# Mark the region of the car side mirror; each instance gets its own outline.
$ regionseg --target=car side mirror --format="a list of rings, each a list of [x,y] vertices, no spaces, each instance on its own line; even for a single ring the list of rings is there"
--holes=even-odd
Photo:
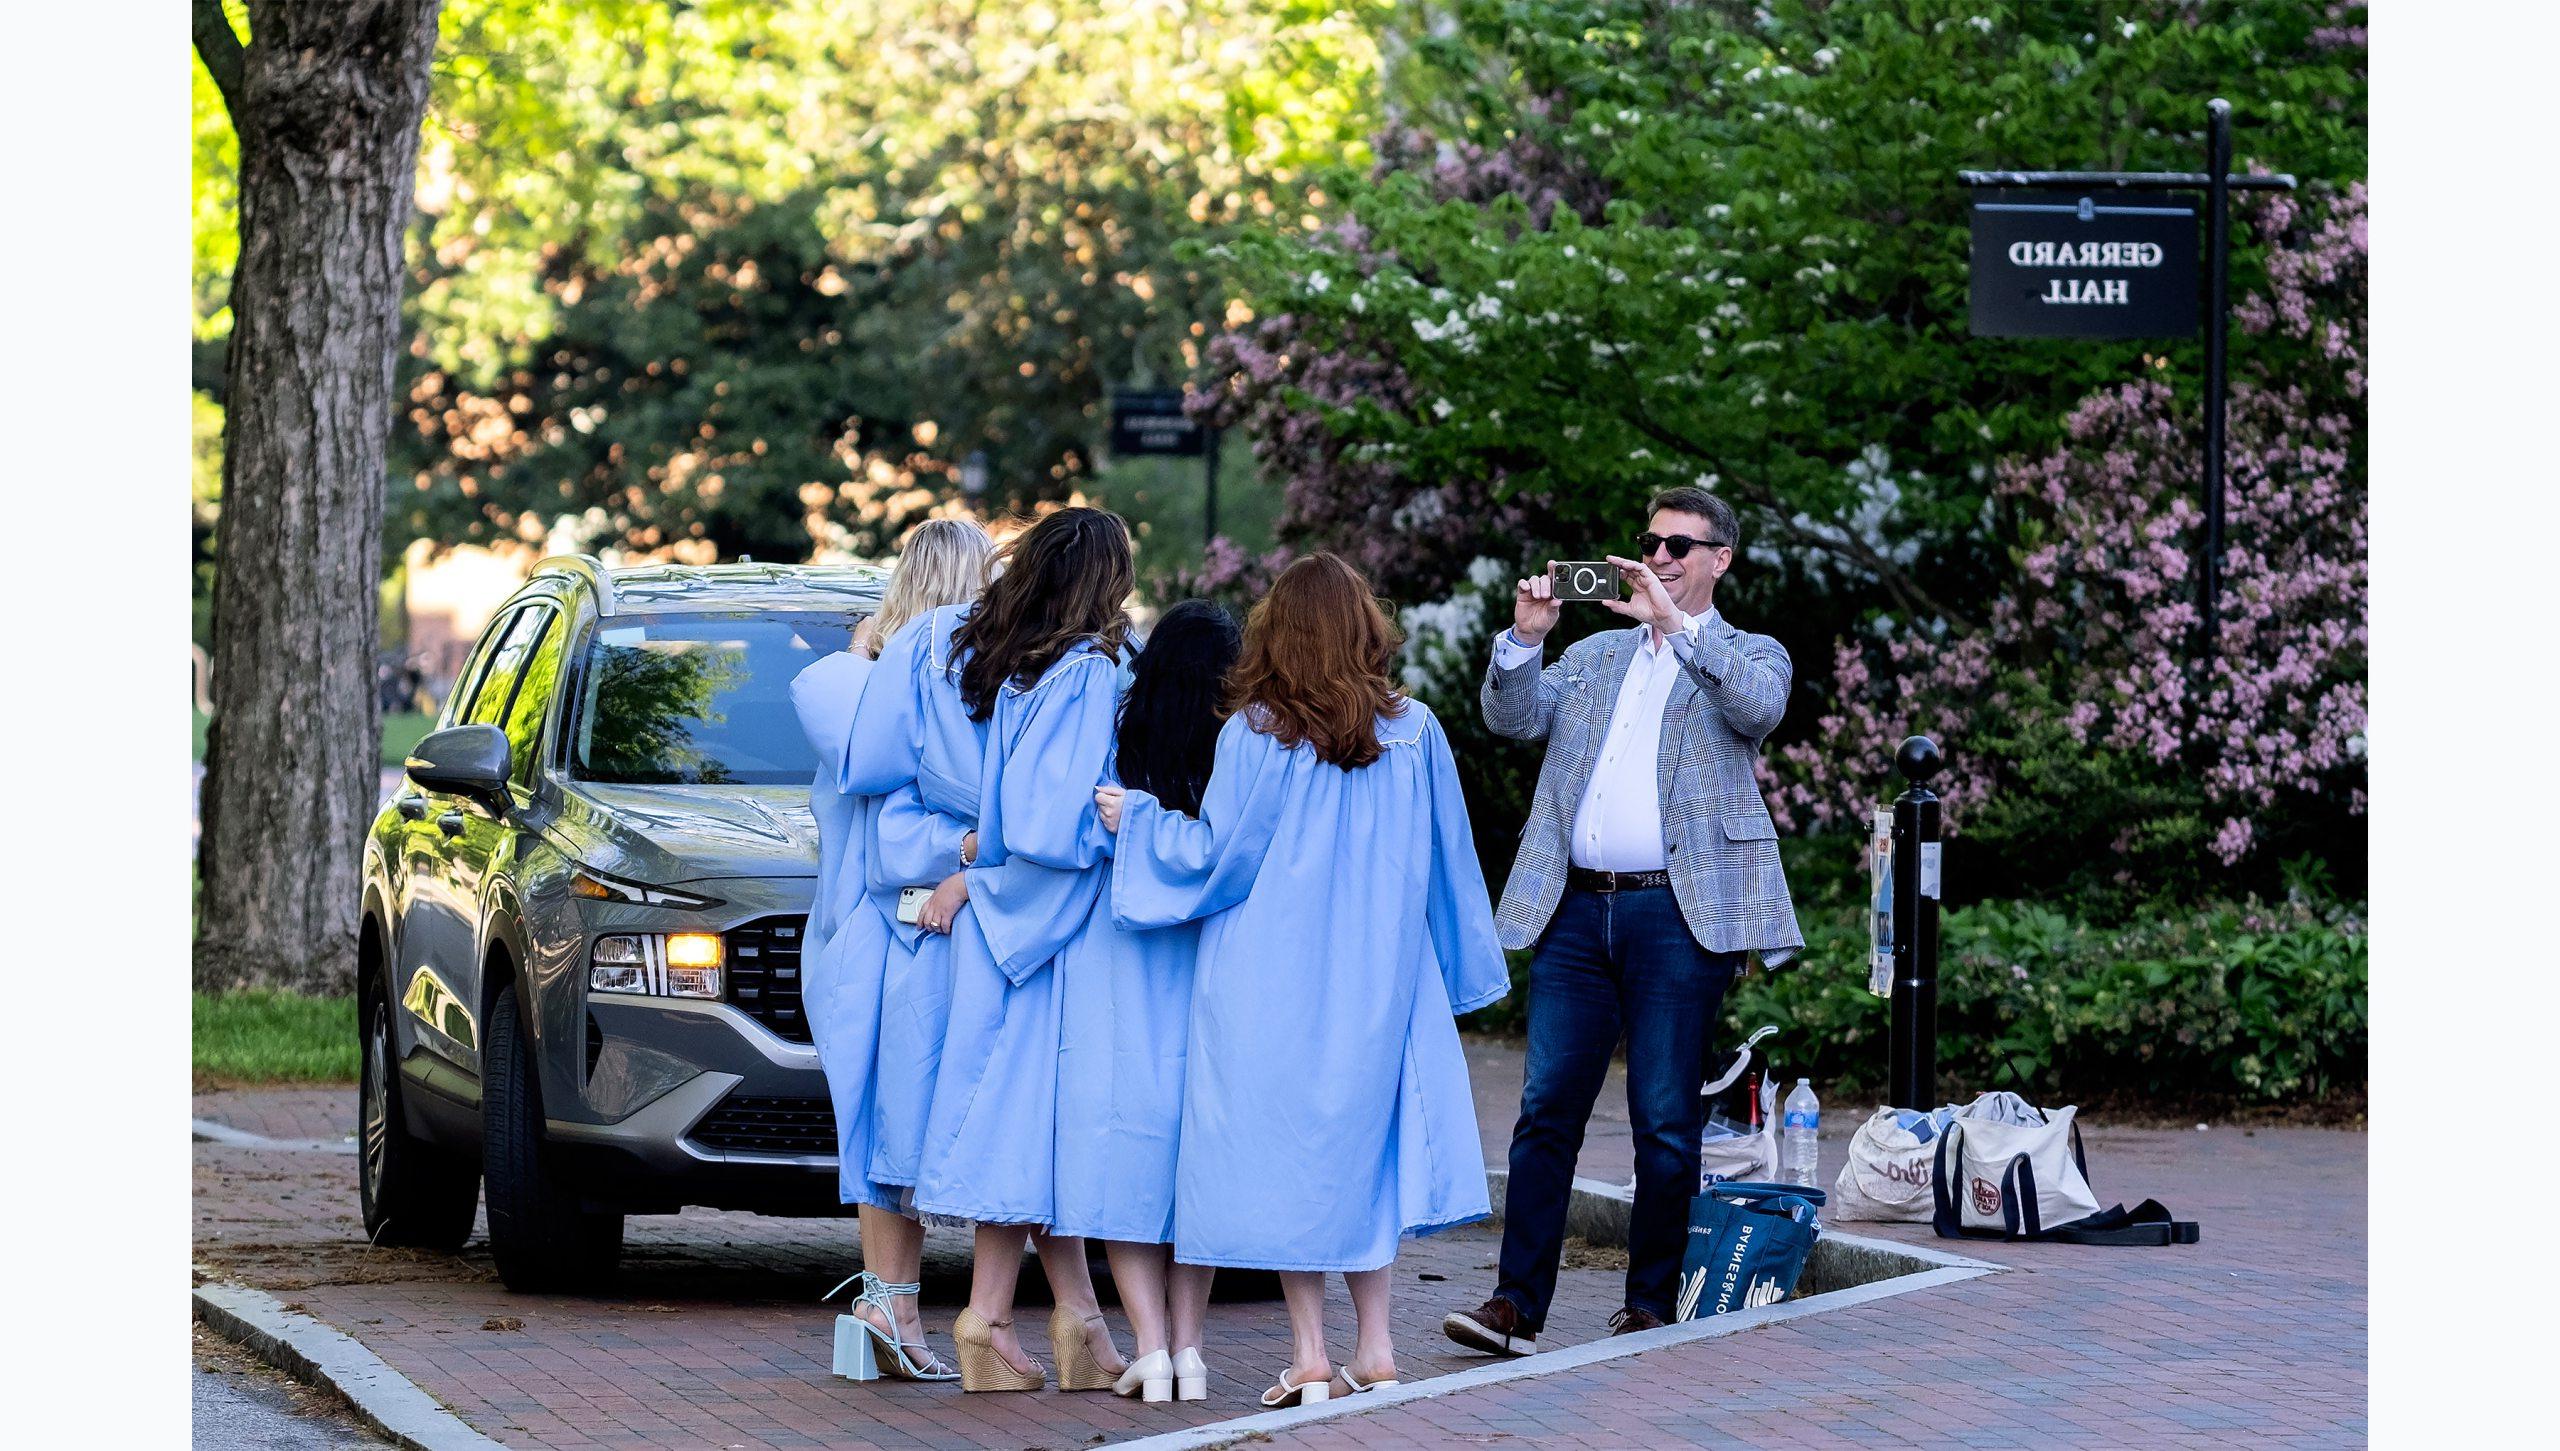
[[[472,797],[485,801],[504,801],[510,770],[510,746],[503,729],[491,724],[466,724],[432,732],[417,743],[403,765],[407,777],[428,790]]]

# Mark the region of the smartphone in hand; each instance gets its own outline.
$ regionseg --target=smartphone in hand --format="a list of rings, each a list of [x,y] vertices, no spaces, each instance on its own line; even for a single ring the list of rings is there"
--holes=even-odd
[[[1620,598],[1619,571],[1605,560],[1590,561],[1553,561],[1550,571],[1554,599],[1561,600],[1608,600]]]

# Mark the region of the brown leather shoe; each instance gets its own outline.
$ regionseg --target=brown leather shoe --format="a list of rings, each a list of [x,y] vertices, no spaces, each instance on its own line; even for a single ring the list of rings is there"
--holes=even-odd
[[[1452,1341],[1469,1348],[1509,1356],[1527,1355],[1536,1352],[1536,1330],[1525,1325],[1517,1306],[1498,1294],[1473,1311],[1452,1312],[1443,1319],[1443,1331]]]
[[[1616,1336],[1664,1327],[1664,1322],[1649,1311],[1636,1306],[1628,1306],[1616,1313],[1609,1322],[1611,1336]]]

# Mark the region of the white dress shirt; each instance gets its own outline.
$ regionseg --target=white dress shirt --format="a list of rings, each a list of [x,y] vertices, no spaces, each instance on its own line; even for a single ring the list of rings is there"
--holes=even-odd
[[[1661,810],[1659,761],[1663,716],[1684,669],[1668,640],[1647,629],[1622,681],[1604,739],[1570,830],[1570,861],[1575,867],[1616,872],[1658,871],[1667,865]],[[1542,647],[1520,644],[1507,628],[1494,638],[1495,667],[1509,670],[1541,657]],[[1681,615],[1675,633],[1694,633],[1702,620]]]

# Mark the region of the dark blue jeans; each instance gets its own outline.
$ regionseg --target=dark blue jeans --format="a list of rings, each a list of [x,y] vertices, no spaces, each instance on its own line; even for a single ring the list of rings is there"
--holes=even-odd
[[[1527,1077],[1512,1144],[1498,1294],[1512,1301],[1531,1330],[1542,1327],[1554,1293],[1574,1169],[1588,1120],[1623,1030],[1628,1044],[1628,1109],[1634,1136],[1636,1176],[1625,1303],[1670,1322],[1690,1203],[1698,1188],[1703,1102],[1698,1096],[1706,1054],[1725,992],[1742,964],[1742,953],[1709,953],[1693,938],[1669,887],[1605,894],[1568,888],[1529,969]]]

